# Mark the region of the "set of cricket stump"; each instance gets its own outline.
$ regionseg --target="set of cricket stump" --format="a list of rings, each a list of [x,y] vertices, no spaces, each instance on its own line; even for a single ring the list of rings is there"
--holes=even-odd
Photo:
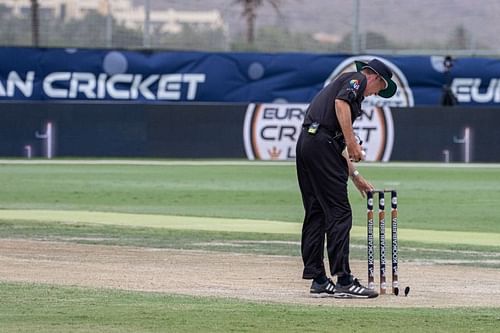
[[[378,215],[379,237],[380,288],[379,295],[387,294],[386,250],[386,242],[385,203],[385,194],[390,192],[391,202],[391,251],[392,273],[392,294],[399,296],[398,265],[398,208],[397,191],[393,189],[385,189],[381,190],[373,190],[367,193],[367,248],[368,270],[368,288],[375,289],[375,249],[374,226],[374,202],[375,196],[378,196]],[[403,294],[407,296],[410,290],[410,286],[406,286]]]

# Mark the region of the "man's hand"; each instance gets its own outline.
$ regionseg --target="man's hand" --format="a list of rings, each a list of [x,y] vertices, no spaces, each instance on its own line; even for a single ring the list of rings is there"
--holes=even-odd
[[[366,155],[362,148],[362,146],[360,145],[355,141],[351,143],[346,143],[347,147],[347,151],[348,153],[349,159],[355,162],[358,162],[365,159],[365,155]]]
[[[355,157],[351,155],[350,155],[348,147],[346,146],[343,151],[342,154],[343,157],[347,160],[353,162],[358,162],[361,160],[365,160],[366,156],[366,152],[361,148],[361,159],[359,160],[355,160]],[[361,147],[358,143],[357,145],[360,147]]]
[[[374,190],[374,186],[370,183],[364,179],[362,175],[358,173],[356,176],[351,177],[355,186],[361,194],[364,199],[366,194],[366,193]]]

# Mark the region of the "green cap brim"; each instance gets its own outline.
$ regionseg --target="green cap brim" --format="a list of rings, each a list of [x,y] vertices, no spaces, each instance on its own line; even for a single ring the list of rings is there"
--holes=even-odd
[[[384,98],[389,98],[395,95],[395,94],[397,90],[397,86],[395,82],[391,79],[388,79],[386,78],[388,85],[388,86],[386,89],[382,90],[378,93],[378,95]]]

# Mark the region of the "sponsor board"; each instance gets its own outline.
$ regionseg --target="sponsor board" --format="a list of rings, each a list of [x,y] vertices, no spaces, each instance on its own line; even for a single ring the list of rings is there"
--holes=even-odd
[[[246,112],[244,124],[244,142],[247,158],[251,160],[288,160],[295,159],[295,147],[302,125],[308,104],[249,104]]]
[[[451,88],[459,103],[469,103],[473,102],[478,103],[500,103],[500,79],[493,78],[486,82],[480,78],[454,78],[451,85]]]
[[[250,104],[247,109],[244,126],[244,140],[247,157],[251,160],[257,159],[264,160],[290,160],[295,159],[295,147],[304,119],[308,104]],[[398,90],[392,98],[386,99],[376,96],[368,96],[363,102],[362,107],[363,111],[361,116],[354,122],[353,129],[363,142],[367,161],[390,161],[394,139],[394,126],[390,107],[410,107],[414,105],[413,95],[405,76],[396,66],[385,59],[380,59],[386,63],[393,72],[393,79],[398,86]],[[326,81],[325,85],[342,73],[346,72],[355,71],[354,60],[368,61],[376,57],[365,56],[361,57],[350,57],[337,66]],[[356,85],[357,81],[350,84]]]
[[[134,100],[140,98],[148,100],[167,100],[176,101],[184,99],[189,100],[196,100],[198,87],[206,81],[206,75],[198,73],[154,74],[146,76],[141,74],[119,74],[109,75],[105,73],[96,74],[88,72],[53,72],[42,78],[37,78],[35,71],[30,71],[23,75],[11,70],[5,81],[0,80],[0,97],[15,97],[17,92],[27,98],[31,98],[35,93],[36,85],[42,86],[43,95],[48,99],[77,99],[100,100],[104,99],[125,100]],[[40,79],[42,84],[35,82],[35,78]]]
[[[389,106],[375,106],[368,108],[363,108],[361,116],[357,118],[353,125],[353,129],[356,135],[363,141],[362,145],[366,154],[365,161],[389,161],[392,151],[394,139],[394,128],[392,116]]]

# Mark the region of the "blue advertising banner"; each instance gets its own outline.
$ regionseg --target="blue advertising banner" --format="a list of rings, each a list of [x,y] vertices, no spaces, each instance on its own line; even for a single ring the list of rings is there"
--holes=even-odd
[[[56,100],[166,102],[186,101],[191,102],[205,102],[308,103],[317,92],[331,79],[342,72],[354,70],[354,60],[369,60],[375,57],[382,59],[391,67],[399,87],[398,92],[391,100],[382,102],[393,107],[408,107],[426,105],[440,105],[445,83],[449,85],[460,105],[494,105],[500,103],[500,60],[484,58],[461,58],[454,61],[451,68],[444,65],[444,56],[384,56],[368,55],[352,57],[347,55],[286,53],[206,53],[202,52],[134,51],[90,49],[46,49],[5,47],[0,49],[0,100]]]

